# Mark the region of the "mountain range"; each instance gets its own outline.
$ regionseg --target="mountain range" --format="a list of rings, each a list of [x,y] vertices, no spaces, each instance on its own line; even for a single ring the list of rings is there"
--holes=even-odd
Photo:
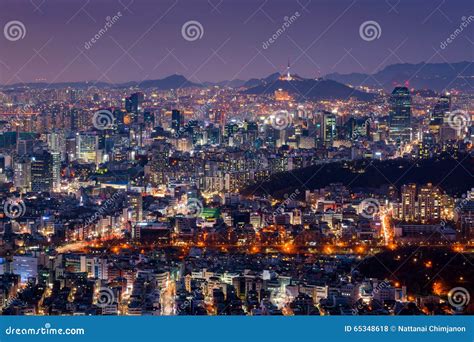
[[[355,87],[360,86],[365,86],[385,89],[387,91],[391,91],[395,86],[407,84],[410,88],[419,89],[430,89],[439,92],[448,91],[454,89],[470,93],[474,93],[474,63],[465,61],[454,63],[425,63],[411,64],[407,63],[390,65],[379,71],[373,74],[357,73],[344,74],[334,73],[326,75],[325,78],[334,80],[338,82],[351,85]]]
[[[249,94],[272,94],[277,90],[283,90],[295,97],[302,100],[308,99],[313,100],[342,100],[351,98],[355,98],[362,101],[368,101],[373,99],[377,95],[357,90],[346,85],[333,80],[325,79],[307,79],[285,80],[280,79],[269,81],[264,81],[245,90],[244,93]]]
[[[456,63],[443,63],[395,64],[388,66],[374,74],[355,73],[347,74],[331,73],[322,78],[314,79],[298,77],[290,81],[280,79],[280,73],[274,73],[264,78],[254,78],[247,80],[236,79],[228,81],[195,83],[180,75],[171,75],[162,79],[146,80],[139,82],[133,81],[116,84],[92,81],[51,83],[44,82],[38,83],[20,83],[0,86],[0,89],[6,90],[25,87],[38,89],[45,88],[51,89],[69,87],[81,89],[87,89],[91,87],[102,88],[134,88],[167,90],[181,88],[214,86],[240,88],[242,92],[250,94],[270,94],[278,89],[282,89],[299,98],[316,100],[325,99],[345,99],[349,97],[353,97],[363,100],[371,100],[376,95],[354,89],[355,87],[364,86],[379,88],[383,87],[389,93],[395,86],[408,83],[410,88],[440,92],[447,90],[455,89],[470,93],[474,92],[474,63],[465,61]]]
[[[196,87],[215,86],[241,88],[243,93],[252,94],[272,94],[278,89],[282,89],[287,91],[292,95],[298,98],[315,100],[330,99],[345,99],[350,97],[354,97],[360,100],[369,100],[373,98],[373,94],[365,93],[351,88],[345,85],[332,80],[298,78],[292,81],[280,80],[280,73],[275,73],[263,79],[251,79],[247,81],[237,80],[232,81],[215,83],[205,83],[201,84],[192,82],[181,75],[172,75],[162,79],[154,80],[147,80],[140,82],[129,82],[117,84],[113,84],[102,82],[85,82],[55,83],[51,84],[45,83],[38,83],[16,84],[3,87],[4,90],[26,87],[39,89],[44,88],[60,88],[69,87],[81,89],[88,89],[92,87],[101,88],[131,88],[168,90],[172,89]]]

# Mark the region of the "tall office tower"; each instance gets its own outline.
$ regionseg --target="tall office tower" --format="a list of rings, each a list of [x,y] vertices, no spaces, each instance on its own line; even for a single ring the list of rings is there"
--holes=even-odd
[[[179,110],[172,110],[171,127],[175,132],[178,132],[182,126],[183,124],[183,116]]]
[[[155,120],[155,116],[153,112],[149,111],[146,111],[145,110],[143,120],[144,118],[144,123],[148,125],[146,126],[150,126],[153,127],[154,125]]]
[[[60,159],[60,160],[64,160],[65,158],[66,147],[65,144],[65,137],[63,133],[56,132],[52,132],[47,135],[47,142],[49,151],[59,153]]]
[[[73,134],[69,135],[65,138],[65,151],[66,159],[68,162],[72,161],[76,159],[76,136]]]
[[[127,112],[132,113],[138,114],[141,110],[142,108],[142,104],[144,100],[144,95],[142,92],[138,92],[130,95],[130,97],[126,98],[125,103],[125,108]]]
[[[0,183],[6,181],[5,174],[5,167],[6,165],[5,160],[5,156],[1,155],[0,156]]]
[[[402,204],[402,216],[403,220],[409,221],[413,221],[417,218],[416,201],[416,193],[417,189],[416,184],[403,185],[401,190]]]
[[[451,105],[451,97],[448,95],[442,95],[438,100],[438,101],[434,107],[433,110],[431,117],[431,122],[430,124],[438,125],[442,125],[447,114],[449,114]]]
[[[14,162],[14,183],[16,188],[21,192],[27,192],[31,190],[31,159],[24,157]]]
[[[408,87],[396,87],[393,91],[390,98],[390,137],[398,143],[407,142],[411,141],[411,106],[412,102],[410,93]]]
[[[21,156],[23,155],[32,154],[33,152],[34,140],[30,139],[17,139],[17,154]]]
[[[53,182],[53,156],[48,152],[44,151],[40,154],[36,154],[32,157],[31,166],[31,187],[32,191],[37,192],[49,192],[52,190]]]
[[[336,117],[334,114],[330,113],[324,113],[322,119],[322,131],[323,143],[328,146],[331,146],[333,141],[336,139]]]
[[[98,145],[98,136],[93,133],[76,133],[76,159],[78,159],[90,163],[96,163],[97,159]]]
[[[131,193],[128,195],[129,201],[129,207],[131,208],[132,212],[132,217],[131,217],[133,222],[141,222],[143,218],[143,201],[141,193]]]
[[[226,120],[225,112],[223,110],[219,109],[214,112],[215,116],[214,117],[214,123],[220,125],[222,128],[225,124]]]
[[[65,92],[69,95],[69,99],[71,102],[75,102],[77,99],[77,91],[74,89],[69,89]]]
[[[92,124],[91,122],[91,118],[89,117],[89,113],[81,109],[76,108],[72,108],[69,113],[70,117],[70,130],[73,131],[78,131],[83,129],[90,128]]]
[[[418,195],[418,212],[420,221],[424,223],[431,221],[437,221],[441,219],[441,214],[442,194],[439,188],[429,183],[427,185],[420,187]]]
[[[61,169],[61,154],[58,152],[51,152],[52,160],[52,173],[53,191],[60,191],[60,187],[61,173],[60,175]]]

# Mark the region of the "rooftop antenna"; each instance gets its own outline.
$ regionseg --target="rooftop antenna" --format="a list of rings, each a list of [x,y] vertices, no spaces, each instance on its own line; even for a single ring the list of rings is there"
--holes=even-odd
[[[291,80],[290,67],[290,61],[288,57],[287,72],[287,79],[288,81]]]

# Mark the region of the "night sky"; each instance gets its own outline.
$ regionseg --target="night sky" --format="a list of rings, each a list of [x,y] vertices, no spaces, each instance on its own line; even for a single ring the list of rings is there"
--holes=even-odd
[[[196,82],[264,77],[274,72],[284,70],[289,58],[294,72],[307,77],[321,76],[333,72],[347,73],[354,72],[372,73],[390,64],[399,63],[474,61],[474,20],[444,50],[439,47],[462,23],[462,17],[474,16],[474,1],[470,0],[311,0],[177,0],[89,0],[1,0],[0,27],[3,33],[0,37],[0,84],[6,84],[37,81],[53,82],[94,80],[117,83],[125,81],[162,78],[174,73],[181,74]],[[9,21],[19,20],[26,28],[25,38],[14,41],[6,39],[3,28]],[[183,24],[191,20],[199,21],[203,28],[202,38],[192,41],[184,39],[181,32]],[[381,29],[380,38],[370,41],[363,40],[359,33],[359,26],[366,21],[376,21]],[[84,45],[106,25],[106,17],[115,15],[120,11],[122,15],[88,50]],[[300,14],[266,50],[262,45],[283,25],[285,16],[290,17],[296,13]]]

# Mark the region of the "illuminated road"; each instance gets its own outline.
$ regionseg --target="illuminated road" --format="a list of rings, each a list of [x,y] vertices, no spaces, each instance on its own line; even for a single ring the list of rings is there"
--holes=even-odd
[[[385,246],[389,246],[394,243],[393,242],[393,231],[391,230],[390,223],[390,217],[386,212],[382,212],[380,216],[382,227],[382,231],[384,239],[385,245]]]
[[[176,313],[175,302],[176,288],[175,283],[173,280],[169,280],[166,284],[166,288],[162,290],[161,295],[161,307],[162,305],[161,314],[164,315],[175,315]]]

